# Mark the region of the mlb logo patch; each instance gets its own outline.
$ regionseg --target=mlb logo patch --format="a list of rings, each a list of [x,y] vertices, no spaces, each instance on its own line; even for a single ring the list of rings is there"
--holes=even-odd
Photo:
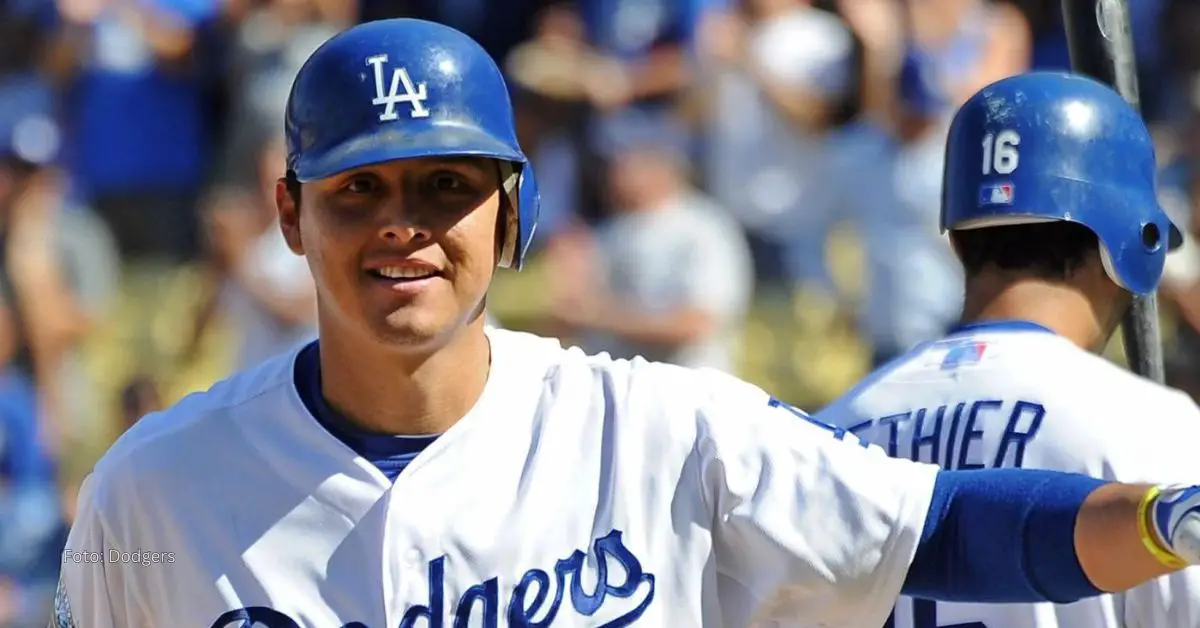
[[[1012,205],[1014,198],[1014,186],[1010,183],[1000,183],[996,184],[983,184],[980,189],[979,202],[980,206],[997,205]]]
[[[972,340],[951,346],[943,358],[941,364],[941,370],[951,370],[960,367],[979,363],[982,359],[987,348],[987,343]]]

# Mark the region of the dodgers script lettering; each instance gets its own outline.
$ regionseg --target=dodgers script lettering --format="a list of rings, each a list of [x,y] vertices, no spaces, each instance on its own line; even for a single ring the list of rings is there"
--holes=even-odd
[[[502,601],[498,579],[494,577],[467,587],[458,599],[446,599],[446,560],[444,556],[431,560],[427,565],[429,598],[425,603],[408,605],[398,627],[459,628],[480,623],[487,628],[499,628],[499,614],[503,611],[508,626],[526,628],[550,626],[563,608],[564,597],[570,600],[570,609],[580,616],[597,618],[597,628],[621,628],[630,625],[643,615],[655,597],[655,575],[645,572],[639,560],[623,543],[620,531],[615,530],[593,542],[596,583],[594,590],[585,592],[582,581],[587,555],[578,549],[568,557],[557,561],[552,574],[542,569],[531,569],[525,572],[506,599]],[[284,612],[265,606],[251,606],[225,612],[212,623],[210,628],[301,628],[300,624]],[[359,621],[352,621],[333,628],[372,628]]]

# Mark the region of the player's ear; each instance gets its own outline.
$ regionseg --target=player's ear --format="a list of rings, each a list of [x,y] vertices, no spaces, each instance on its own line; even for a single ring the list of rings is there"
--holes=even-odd
[[[304,255],[299,225],[299,208],[296,196],[292,194],[287,178],[282,177],[277,180],[275,188],[275,200],[278,213],[280,229],[290,250],[297,255]]]

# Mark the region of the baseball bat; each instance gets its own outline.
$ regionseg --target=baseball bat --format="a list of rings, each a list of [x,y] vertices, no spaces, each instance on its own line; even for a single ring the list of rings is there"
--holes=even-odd
[[[1089,76],[1113,87],[1131,106],[1140,112],[1140,99],[1129,11],[1129,0],[1062,0],[1062,9],[1072,69],[1075,73]],[[1122,322],[1122,334],[1125,353],[1130,368],[1133,372],[1161,383],[1165,377],[1156,293],[1143,296],[1136,295]]]

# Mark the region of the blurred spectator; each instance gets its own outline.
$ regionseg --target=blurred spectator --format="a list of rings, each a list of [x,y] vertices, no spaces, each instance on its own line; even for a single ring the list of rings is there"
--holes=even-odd
[[[1194,0],[1167,0],[1160,22],[1161,42],[1166,56],[1171,62],[1166,69],[1171,84],[1175,87],[1176,107],[1169,122],[1195,136],[1194,118],[1200,110],[1200,38],[1196,37],[1200,24],[1200,4]],[[1186,149],[1189,155],[1194,158],[1198,155],[1197,142],[1192,142]]]
[[[603,217],[604,158],[596,152],[596,143],[608,134],[628,132],[622,126],[650,127],[672,125],[681,101],[694,80],[693,41],[700,17],[709,5],[720,0],[580,0],[570,3],[557,3],[541,13],[532,43],[514,49],[508,66],[521,95],[534,96],[523,98],[519,115],[535,164],[555,173],[539,180],[550,211],[563,204],[588,223]],[[558,219],[551,224],[572,224],[570,220]]]
[[[64,437],[69,434],[73,442],[104,437],[80,410],[96,400],[91,387],[75,367],[74,348],[96,314],[89,290],[102,292],[113,283],[106,271],[103,230],[90,230],[85,210],[67,208],[57,174],[46,167],[57,155],[60,140],[50,89],[40,79],[24,73],[0,76],[0,339],[0,626],[22,628],[45,626],[49,618],[66,529],[53,454],[65,449]]]
[[[704,59],[711,62],[710,75],[697,89],[697,97],[708,105],[705,143],[706,185],[720,203],[731,210],[748,233],[755,260],[755,271],[759,281],[792,285],[809,284],[833,299],[835,290],[826,268],[825,246],[835,215],[835,188],[827,183],[833,173],[827,170],[826,134],[854,80],[854,42],[848,29],[835,14],[813,8],[808,0],[743,0],[735,9],[709,12],[701,29],[699,45]]]
[[[519,138],[534,164],[539,180],[542,200],[537,237],[533,244],[537,253],[548,249],[550,256],[556,255],[560,236],[566,236],[582,226],[583,218],[595,218],[598,212],[585,210],[587,193],[594,191],[582,189],[583,184],[592,180],[582,176],[580,154],[583,148],[584,127],[589,111],[580,77],[589,58],[582,24],[575,13],[560,3],[553,3],[538,14],[535,20],[536,28],[531,39],[515,47],[503,62],[514,93],[514,107]]]
[[[1031,57],[1032,37],[1026,16],[1010,0],[927,0],[919,3],[909,3],[906,17],[910,30],[900,88],[903,96],[902,120],[905,137],[926,135],[931,128],[945,123],[961,103],[985,85],[1026,70]]]
[[[629,106],[651,111],[661,105],[674,105],[673,99],[680,97],[690,85],[691,77],[689,58],[699,20],[709,5],[719,4],[717,0],[578,0],[577,4],[586,40],[595,56],[582,75],[584,91],[593,107],[606,114]]]
[[[0,76],[29,74],[41,69],[57,26],[57,16],[54,4],[51,0],[9,0],[0,4]]]
[[[54,435],[83,440],[102,438],[105,428],[96,418],[97,393],[85,373],[79,348],[86,335],[106,311],[116,291],[118,268],[116,247],[104,225],[87,208],[69,200],[59,171],[46,167],[58,154],[60,134],[54,120],[54,102],[48,86],[38,79],[14,78],[0,82],[0,243],[4,255],[0,270],[0,319],[3,323],[0,362],[39,387],[38,411],[51,425]]]
[[[267,0],[251,3],[243,2],[230,2],[236,23],[227,79],[232,102],[229,134],[222,153],[220,183],[247,186],[256,186],[258,149],[265,129],[275,130],[275,134],[281,134],[285,107],[293,78],[309,55],[321,44],[349,24],[348,10],[354,3],[329,0]]]
[[[734,372],[736,340],[746,315],[752,290],[752,262],[744,238],[725,210],[688,185],[686,175],[687,162],[679,144],[658,134],[635,132],[602,149],[611,157],[609,180],[616,212],[596,233],[592,272],[582,271],[572,280],[558,286],[553,316],[569,335],[579,335],[582,346],[623,358],[638,356],[693,367],[710,367]]]
[[[37,394],[28,378],[11,370],[0,372],[0,626],[7,628],[42,628],[48,624],[68,525],[64,518],[57,486],[55,465],[46,446],[36,408]]]
[[[411,17],[434,21],[451,26],[471,36],[495,59],[502,62],[517,45],[533,36],[537,21],[536,16],[542,9],[551,4],[562,4],[561,0],[507,0],[500,2],[493,0],[358,0],[359,20],[366,21],[399,17]],[[347,6],[355,3],[345,2]],[[332,3],[336,0],[325,0]]]
[[[1200,179],[1196,172],[1194,159],[1186,153],[1164,165],[1159,177],[1160,200],[1168,214],[1185,235],[1183,247],[1168,254],[1159,291],[1164,310],[1176,313],[1178,319],[1173,329],[1164,327],[1164,337],[1172,331],[1171,341],[1164,345],[1164,363],[1168,385],[1181,389],[1200,402],[1200,251],[1195,250],[1200,239]]]
[[[217,191],[207,219],[212,255],[213,301],[207,309],[211,315],[218,307],[228,317],[236,333],[237,368],[246,368],[314,337],[316,332],[316,290],[305,258],[292,252],[283,237],[278,222],[274,198],[275,184],[286,168],[282,138],[273,138],[258,151],[258,186],[246,190],[230,187]],[[202,316],[194,336],[200,337],[212,316]]]
[[[198,252],[197,196],[208,177],[214,141],[208,103],[207,64],[216,64],[215,49],[197,55],[198,49],[207,42],[220,7],[219,0],[57,0],[60,20],[56,70],[66,82],[71,106],[66,112],[71,151],[71,173],[77,188],[111,227],[124,260],[176,263],[193,259]]]
[[[977,0],[933,0],[903,4],[904,9],[887,17],[895,21],[890,27],[879,20],[888,10],[869,0],[843,0],[844,13],[860,33],[869,55],[892,55],[892,59],[868,61],[872,66],[897,72],[885,83],[897,91],[881,96],[877,71],[872,75],[873,121],[892,136],[893,145],[866,159],[845,188],[861,228],[868,276],[863,319],[866,334],[872,344],[876,366],[917,343],[941,335],[959,316],[961,304],[960,269],[946,238],[937,231],[945,134],[958,105],[984,85],[1027,69],[1031,52],[1029,27],[1022,13],[1010,2]]]
[[[1168,53],[1161,30],[1161,23],[1167,4],[1172,0],[1138,0],[1128,4],[1131,26],[1131,33],[1135,50],[1135,61],[1138,78],[1140,107],[1145,118],[1152,124],[1165,118],[1177,115],[1175,108],[1178,101],[1177,86],[1172,80],[1172,72],[1165,61]]]
[[[1141,107],[1145,116],[1152,121],[1172,114],[1176,99],[1175,88],[1170,79],[1170,64],[1165,62],[1170,54],[1164,45],[1161,24],[1166,5],[1176,0],[1138,0],[1127,3],[1138,78]],[[1010,0],[1025,13],[1032,35],[1031,68],[1039,70],[1072,70],[1062,8],[1062,0]],[[1095,19],[1088,14],[1085,19]]]

